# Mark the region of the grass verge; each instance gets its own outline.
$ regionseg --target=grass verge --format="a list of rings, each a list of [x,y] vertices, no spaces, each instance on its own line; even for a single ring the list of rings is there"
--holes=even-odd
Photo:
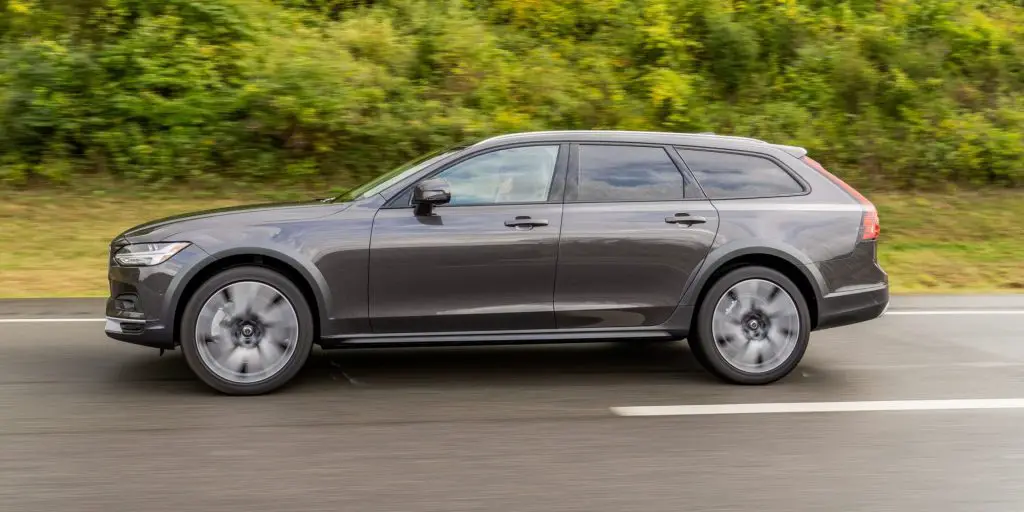
[[[182,190],[131,195],[119,192],[79,194],[69,191],[0,191],[0,298],[106,295],[106,246],[114,235],[142,221],[189,211],[275,199],[313,196],[296,190],[259,195]],[[993,191],[950,194],[913,194],[877,193],[868,195],[879,207],[882,223],[880,262],[890,276],[894,292],[1008,292],[1024,290],[1024,191]]]

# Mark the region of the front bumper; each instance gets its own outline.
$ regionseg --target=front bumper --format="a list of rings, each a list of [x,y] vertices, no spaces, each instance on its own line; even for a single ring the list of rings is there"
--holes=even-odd
[[[176,344],[175,329],[177,302],[190,271],[195,269],[198,263],[208,256],[206,252],[192,244],[166,262],[150,267],[120,267],[111,259],[108,270],[110,294],[106,304],[106,315],[105,334],[112,339],[140,345],[164,349],[173,349]]]
[[[105,327],[105,334],[112,339],[149,347],[165,349],[172,349],[176,346],[171,330],[161,325],[150,324],[144,321],[128,320],[107,316]]]
[[[816,330],[831,328],[858,323],[874,319],[883,315],[888,308],[890,299],[889,288],[887,282],[876,286],[825,296],[819,303]]]

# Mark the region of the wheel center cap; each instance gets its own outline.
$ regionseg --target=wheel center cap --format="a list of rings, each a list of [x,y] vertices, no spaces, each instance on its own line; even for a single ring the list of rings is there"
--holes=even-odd
[[[242,327],[242,335],[246,337],[250,337],[253,336],[254,332],[254,328],[250,325],[246,325]]]
[[[748,328],[752,330],[756,330],[759,329],[760,325],[758,321],[756,320],[750,320],[748,323]]]

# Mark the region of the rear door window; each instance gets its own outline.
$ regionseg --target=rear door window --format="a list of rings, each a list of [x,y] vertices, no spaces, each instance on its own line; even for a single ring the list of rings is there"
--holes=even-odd
[[[755,156],[721,152],[684,149],[676,149],[709,199],[777,197],[800,194],[806,190],[792,175],[770,159]]]
[[[579,145],[579,171],[576,198],[577,202],[669,201],[682,200],[685,196],[683,176],[664,148],[621,145],[588,145]]]

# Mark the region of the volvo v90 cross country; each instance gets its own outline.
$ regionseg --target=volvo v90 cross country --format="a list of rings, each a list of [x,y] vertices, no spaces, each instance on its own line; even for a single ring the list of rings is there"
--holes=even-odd
[[[165,349],[181,348],[192,371],[209,386],[227,394],[261,394],[281,387],[300,371],[315,344],[331,348],[416,344],[562,342],[620,340],[686,340],[703,367],[729,383],[766,384],[786,376],[800,362],[812,331],[879,318],[889,303],[888,279],[875,257],[880,222],[873,203],[811,159],[803,148],[711,134],[589,131],[508,134],[440,151],[400,167],[338,197],[302,203],[249,206],[203,212],[142,224],[116,237],[110,245],[106,333],[114,339]]]

